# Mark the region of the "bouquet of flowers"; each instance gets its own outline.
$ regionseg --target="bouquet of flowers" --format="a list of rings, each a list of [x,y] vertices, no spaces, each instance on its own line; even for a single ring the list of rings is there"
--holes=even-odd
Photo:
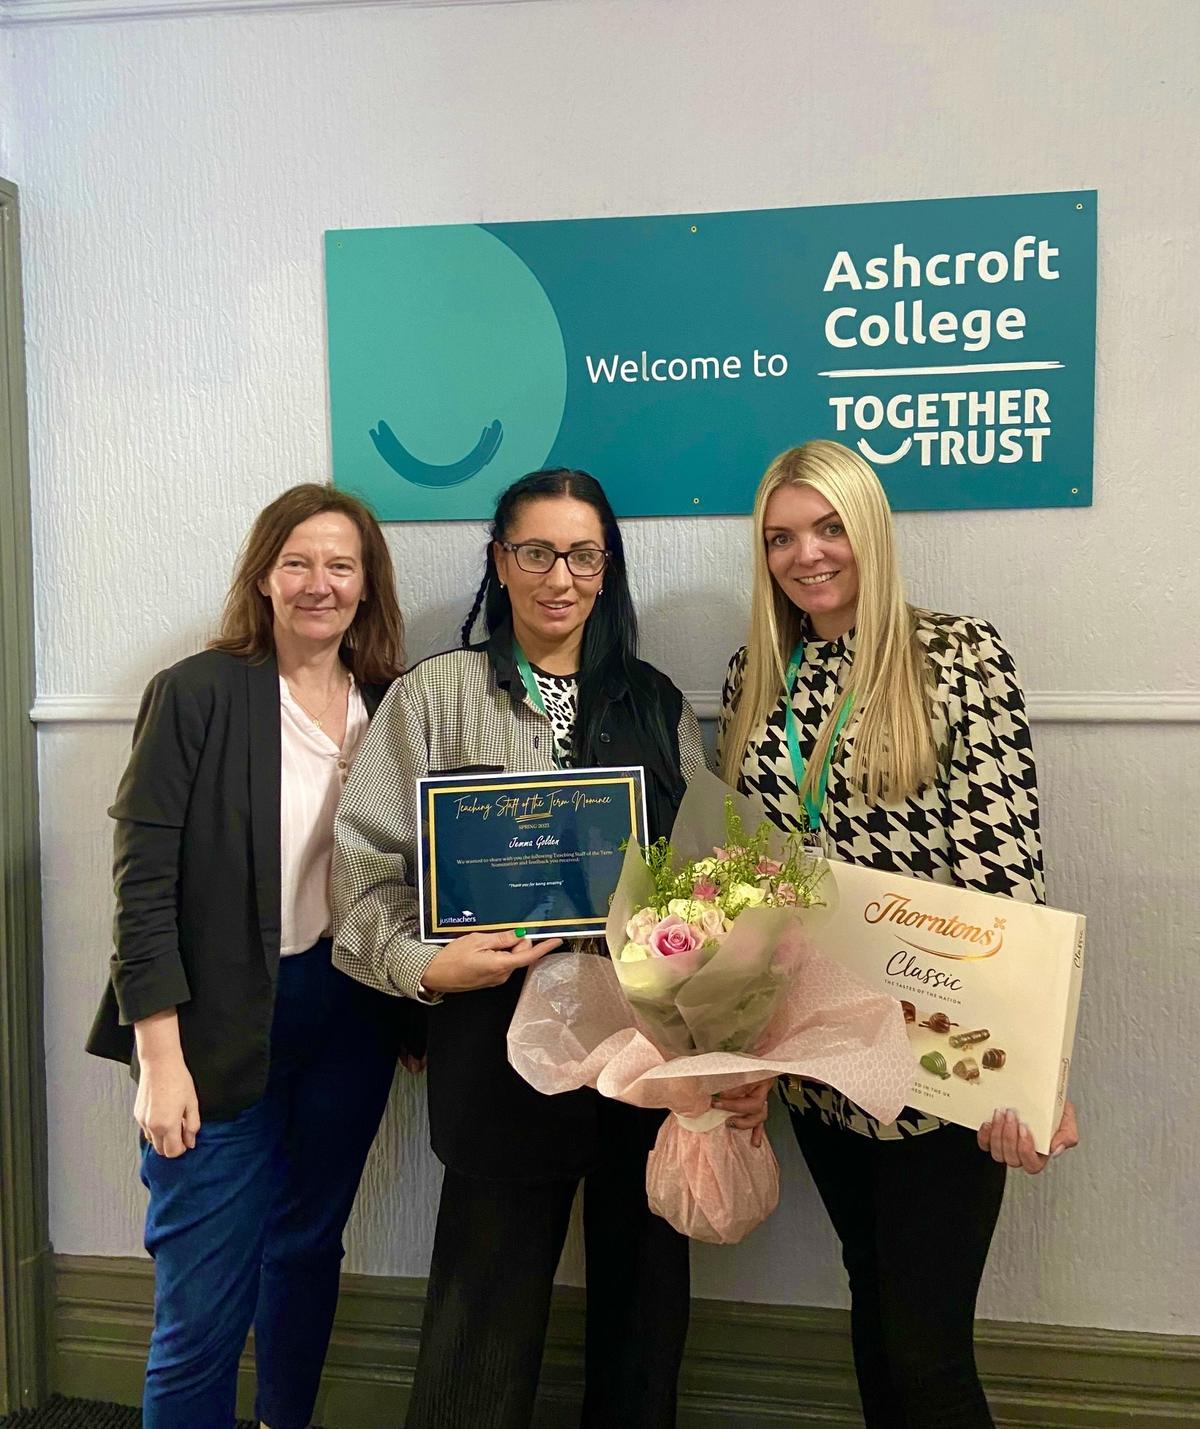
[[[756,804],[704,772],[689,786],[670,838],[645,849],[629,844],[606,926],[607,958],[581,950],[552,955],[530,968],[508,1036],[509,1061],[534,1088],[548,1094],[590,1085],[607,1097],[670,1111],[647,1162],[647,1190],[651,1207],[684,1234],[711,1242],[735,1243],[769,1215],[779,1200],[778,1166],[768,1141],[753,1147],[749,1133],[730,1130],[713,1094],[778,1075],[808,1076],[836,1087],[882,1121],[896,1118],[914,1075],[901,1007],[816,950],[804,932],[803,910],[820,903],[825,866],[798,843],[774,831]]]
[[[826,867],[795,835],[785,837],[779,859],[770,856],[774,830],[764,819],[750,835],[729,791],[723,791],[723,842],[701,858],[684,858],[679,847],[663,839],[627,859],[608,925],[608,941],[620,985],[658,1046],[683,1054],[696,1051],[739,1052],[754,1048],[773,1012],[783,984],[793,970],[794,948],[771,935],[788,927],[794,919],[775,915],[746,916],[754,909],[799,909],[818,905]],[[720,954],[719,962],[703,977],[699,976]]]

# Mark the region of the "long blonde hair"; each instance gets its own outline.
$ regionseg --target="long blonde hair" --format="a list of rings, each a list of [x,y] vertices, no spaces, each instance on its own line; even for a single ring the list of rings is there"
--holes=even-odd
[[[786,484],[808,484],[837,511],[856,559],[859,582],[854,647],[845,689],[853,693],[854,711],[839,740],[839,746],[852,731],[855,739],[848,778],[870,803],[899,801],[930,781],[936,773],[937,757],[930,717],[929,667],[917,636],[915,612],[905,600],[896,558],[891,512],[876,473],[856,452],[834,441],[816,440],[783,452],[768,467],[757,490],[752,516],[753,580],[747,654],[736,707],[725,728],[722,743],[722,776],[735,784],[750,739],[779,701],[789,657],[802,633],[802,615],[774,581],[767,563],[764,533],[766,507],[775,490]],[[840,699],[822,724],[806,769],[801,795],[814,791],[833,737]]]

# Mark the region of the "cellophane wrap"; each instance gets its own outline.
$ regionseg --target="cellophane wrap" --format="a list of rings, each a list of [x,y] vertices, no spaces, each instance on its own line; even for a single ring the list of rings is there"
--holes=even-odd
[[[551,954],[529,969],[508,1036],[508,1059],[520,1075],[541,1093],[554,1094],[586,1086],[631,1105],[669,1110],[646,1168],[650,1207],[686,1236],[714,1243],[736,1243],[770,1214],[779,1200],[778,1164],[766,1137],[754,1148],[749,1131],[732,1130],[712,1102],[713,1094],[779,1075],[804,1076],[832,1085],[882,1122],[893,1121],[904,1104],[915,1067],[899,1005],[820,953],[808,938],[799,909],[756,907],[743,910],[717,948],[623,964],[618,959],[630,915],[653,897],[639,847],[629,845],[607,927],[608,957],[586,949]],[[690,785],[670,840],[680,860],[705,857],[722,836],[727,785],[704,775]],[[748,820],[761,821],[761,808],[735,795]]]

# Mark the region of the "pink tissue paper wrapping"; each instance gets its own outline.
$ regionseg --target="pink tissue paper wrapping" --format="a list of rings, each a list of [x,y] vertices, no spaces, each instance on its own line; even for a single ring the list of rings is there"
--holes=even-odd
[[[773,1211],[779,1199],[778,1165],[766,1137],[756,1149],[748,1131],[730,1130],[712,1094],[780,1075],[809,1077],[836,1087],[880,1121],[894,1121],[913,1081],[914,1061],[899,1004],[818,951],[804,931],[801,913],[787,908],[751,907],[741,913],[715,952],[699,967],[680,957],[626,964],[585,949],[551,954],[530,969],[508,1034],[508,1059],[522,1077],[545,1095],[593,1086],[603,1095],[634,1105],[669,1110],[647,1166],[647,1192],[652,1209],[685,1235],[717,1244],[738,1242]],[[721,836],[715,813],[730,790],[710,775],[689,790],[671,841],[688,858],[692,847],[706,850]],[[618,957],[631,910],[645,904],[645,870],[638,846],[630,844],[607,928],[609,951]]]

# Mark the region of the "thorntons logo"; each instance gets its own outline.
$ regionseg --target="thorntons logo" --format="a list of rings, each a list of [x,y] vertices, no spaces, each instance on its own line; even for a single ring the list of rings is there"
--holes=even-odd
[[[873,924],[889,921],[903,927],[937,935],[939,939],[969,944],[971,949],[951,949],[942,944],[919,943],[903,937],[898,939],[908,946],[929,955],[955,960],[979,960],[993,956],[1001,950],[1004,940],[1005,919],[996,917],[991,928],[962,922],[955,916],[943,916],[924,912],[912,906],[909,895],[894,893],[866,905],[863,915],[866,922]]]

